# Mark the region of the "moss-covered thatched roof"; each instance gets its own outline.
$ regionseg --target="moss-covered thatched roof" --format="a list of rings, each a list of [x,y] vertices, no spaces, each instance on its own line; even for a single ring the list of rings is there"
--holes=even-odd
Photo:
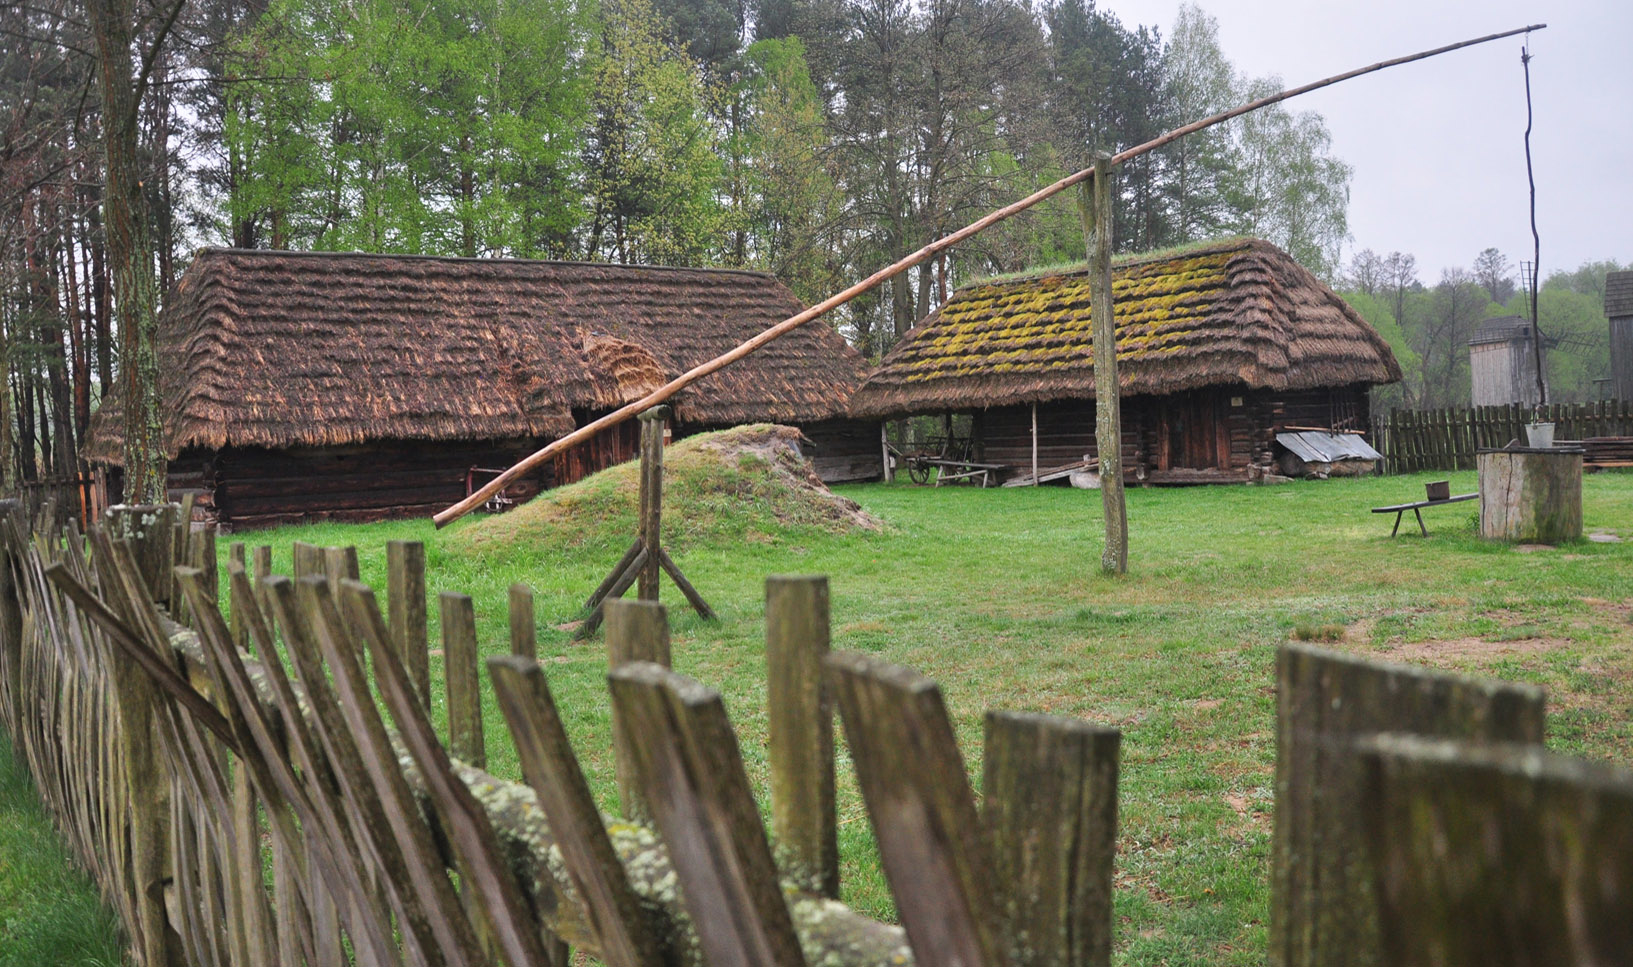
[[[1258,239],[1235,239],[1181,251],[1119,260],[1112,269],[1120,385],[1124,394],[1166,394],[1219,384],[1283,390],[1386,382],[1400,380],[1400,368],[1380,335],[1323,283],[1277,247]],[[851,400],[851,415],[873,418],[1094,396],[1088,274],[1080,268],[973,285],[958,290],[943,307],[923,320],[897,344]]]
[[[189,448],[331,446],[382,440],[465,440],[557,437],[575,428],[574,411],[604,410],[629,402],[802,309],[792,292],[770,275],[750,272],[534,261],[204,249],[195,257],[160,320],[161,387],[170,454]],[[805,422],[838,416],[866,371],[866,363],[830,327],[807,325],[673,397],[678,423],[721,425],[758,421]],[[118,386],[93,420],[85,455],[94,460],[120,463],[121,427]]]

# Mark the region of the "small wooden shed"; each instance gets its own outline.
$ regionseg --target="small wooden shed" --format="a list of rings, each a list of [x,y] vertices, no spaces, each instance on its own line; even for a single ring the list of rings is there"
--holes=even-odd
[[[206,514],[237,528],[316,519],[363,520],[434,513],[530,452],[726,350],[803,308],[790,290],[772,276],[756,272],[534,261],[210,249],[199,252],[170,297],[160,320],[160,364],[172,494],[193,492]],[[846,402],[866,372],[866,362],[831,328],[811,324],[673,397],[676,435],[762,420],[798,425],[810,439],[818,472],[831,481],[877,476],[877,424],[859,425],[845,415]],[[633,421],[563,455],[511,493],[520,499],[635,456],[638,434]],[[122,428],[117,387],[93,419],[85,455],[116,470],[121,461]]]
[[[1474,406],[1518,404],[1533,406],[1541,400],[1537,383],[1533,332],[1529,322],[1517,316],[1487,318],[1476,329],[1469,341],[1469,352],[1472,402]]]
[[[1363,433],[1369,429],[1369,390],[1373,385],[1400,380],[1401,371],[1383,338],[1336,294],[1282,250],[1259,239],[1232,239],[1177,251],[1124,258],[1112,267],[1123,422],[1122,456],[1126,479],[1153,483],[1239,482],[1272,471],[1286,447],[1276,442],[1279,432]],[[899,341],[852,399],[851,414],[868,420],[926,414],[971,413],[979,460],[1012,467],[1012,475],[1071,464],[1097,455],[1088,277],[1085,269],[1072,269],[998,280],[964,287]]]

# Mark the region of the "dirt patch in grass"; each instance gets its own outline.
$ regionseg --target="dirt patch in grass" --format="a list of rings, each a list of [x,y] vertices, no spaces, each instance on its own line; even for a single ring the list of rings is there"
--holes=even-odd
[[[1381,653],[1383,657],[1396,661],[1414,661],[1434,665],[1449,665],[1455,662],[1471,659],[1491,659],[1517,656],[1546,654],[1556,650],[1574,647],[1571,642],[1561,638],[1533,637],[1496,641],[1472,637],[1412,642],[1393,642]]]
[[[850,499],[833,493],[822,482],[800,450],[801,433],[794,427],[758,424],[689,437],[666,448],[664,458],[663,521],[666,544],[679,548],[730,543],[775,543],[799,533],[879,530],[882,523]],[[601,541],[626,541],[634,536],[639,489],[638,462],[632,461],[603,471],[574,484],[551,490],[509,513],[490,518],[449,538],[461,550],[485,552],[524,545],[569,546]]]

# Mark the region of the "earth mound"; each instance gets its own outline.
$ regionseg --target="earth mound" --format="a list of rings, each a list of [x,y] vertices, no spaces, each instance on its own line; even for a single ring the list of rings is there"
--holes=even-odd
[[[833,533],[880,529],[880,522],[854,502],[827,489],[800,450],[801,433],[794,427],[757,423],[685,438],[666,447],[664,456],[663,529],[665,545],[677,549],[716,543],[748,541],[769,543],[811,532]],[[525,545],[567,547],[595,544],[626,544],[635,536],[638,495],[638,460],[606,469],[576,483],[548,491],[508,513],[487,518],[452,537],[470,551],[489,551]]]

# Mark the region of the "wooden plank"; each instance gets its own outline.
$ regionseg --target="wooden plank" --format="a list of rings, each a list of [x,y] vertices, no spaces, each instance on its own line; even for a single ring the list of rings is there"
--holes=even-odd
[[[715,620],[717,615],[672,559],[665,548],[660,546],[658,550],[658,559],[662,568],[671,578],[698,615],[705,620]]]
[[[438,596],[444,658],[444,673],[448,719],[449,750],[453,757],[480,769],[486,764],[478,667],[479,659],[473,602],[469,596],[452,592],[441,592]]]
[[[520,656],[489,658],[488,667],[501,710],[509,724],[523,774],[535,792],[561,852],[570,881],[583,901],[600,958],[611,967],[647,967],[660,961],[659,946],[613,846],[573,750],[544,675],[535,660]]]
[[[778,865],[784,878],[810,892],[837,900],[839,888],[832,697],[823,680],[822,660],[830,652],[829,587],[825,576],[773,576],[766,579],[767,749],[772,807],[772,827]]]
[[[986,717],[982,825],[990,852],[1003,933],[1015,967],[1108,967],[1111,958],[1113,861],[1115,852],[1120,731],[1079,720],[1012,712],[989,712]]]
[[[511,585],[508,592],[508,609],[511,655],[536,660],[538,653],[533,590],[525,584],[518,582]]]
[[[667,668],[671,665],[670,638],[666,609],[657,602],[608,599],[603,606],[609,618],[606,639],[609,672],[632,662],[652,662]],[[633,728],[616,705],[612,708],[611,733],[615,764],[616,781],[623,816],[637,822],[649,821],[650,816],[644,798],[636,764],[639,742]]]
[[[293,577],[297,579],[308,576],[326,573],[326,562],[323,548],[307,542],[295,541],[292,545],[292,561]]]
[[[609,673],[614,707],[643,739],[634,748],[643,793],[672,859],[680,891],[707,962],[714,967],[802,967],[804,961],[733,733],[718,693],[652,662],[623,664]]]
[[[1628,898],[1633,895],[1633,771],[1551,754],[1535,746],[1487,745],[1392,735],[1367,740],[1359,749],[1365,773],[1360,812],[1371,863],[1378,870],[1382,961],[1400,967],[1522,967],[1626,963],[1633,952],[1633,916],[1629,916]]]
[[[587,612],[594,612],[608,595],[645,546],[641,538],[637,537],[607,576],[586,601],[583,610]]]
[[[247,651],[249,647],[249,640],[242,613],[245,603],[234,594],[229,583],[228,594],[229,625],[235,647]],[[229,566],[235,566],[241,571],[247,568],[246,546],[243,542],[235,541],[229,544]]]
[[[324,572],[333,586],[342,580],[357,580],[359,576],[359,561],[356,546],[330,546],[323,549],[324,561]]]
[[[668,406],[655,406],[641,414],[641,453],[640,538],[647,549],[662,548],[661,517],[663,482],[663,432],[669,412]],[[649,601],[659,601],[660,566],[656,555],[649,554],[638,576],[638,599]]]
[[[430,709],[429,647],[428,643],[424,545],[419,541],[393,541],[387,543],[388,579],[388,602],[392,639],[397,645],[400,656],[424,708]]]
[[[952,967],[956,965],[1008,965],[990,889],[990,862],[982,843],[968,776],[936,684],[915,672],[861,654],[837,652],[824,659],[881,856],[916,962],[923,967]]]
[[[1373,870],[1365,858],[1360,811],[1361,766],[1353,751],[1354,740],[1380,732],[1400,732],[1435,737],[1539,743],[1543,740],[1544,698],[1540,688],[1474,680],[1410,666],[1384,664],[1303,645],[1287,644],[1279,652],[1277,670],[1277,750],[1270,937],[1270,960],[1285,967],[1368,967],[1389,962],[1380,958]]]
[[[637,551],[636,556],[621,574],[617,575],[607,594],[586,619],[575,634],[575,638],[581,639],[589,637],[599,626],[606,616],[606,604],[620,598],[636,581],[639,575],[643,573],[649,556],[648,551],[644,544]]]
[[[555,948],[544,943],[536,918],[499,846],[488,812],[457,774],[448,754],[439,743],[424,710],[415,697],[406,672],[392,646],[388,631],[369,587],[349,581],[342,584],[341,595],[349,626],[364,640],[374,664],[377,685],[409,753],[425,783],[440,826],[454,853],[464,888],[480,902],[473,904],[487,934],[495,939],[501,953],[514,964],[553,964]]]

